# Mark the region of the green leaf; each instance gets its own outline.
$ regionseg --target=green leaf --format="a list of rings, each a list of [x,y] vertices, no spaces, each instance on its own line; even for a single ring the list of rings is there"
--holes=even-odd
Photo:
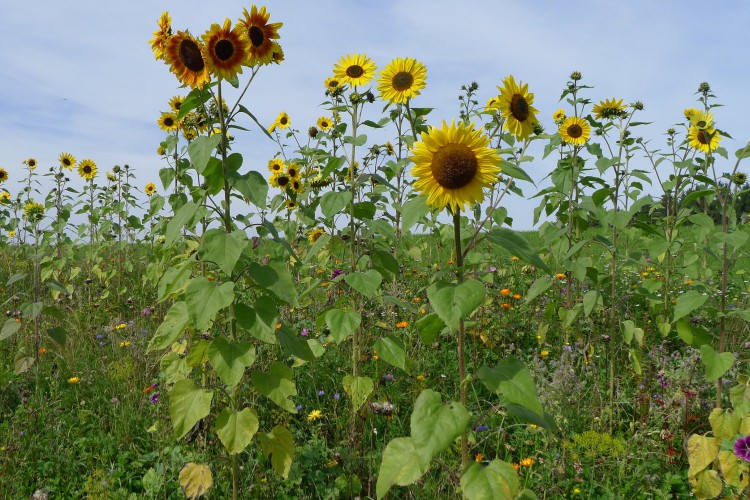
[[[14,274],[10,276],[6,283],[5,287],[9,287],[13,284],[23,279],[26,275],[27,274],[18,273],[14,273]]]
[[[273,469],[281,476],[285,479],[288,477],[295,451],[292,433],[285,427],[278,425],[272,429],[270,433],[259,435],[259,439],[263,452],[266,457],[270,456]]]
[[[474,280],[469,280],[459,285],[443,281],[439,281],[430,286],[427,291],[429,300],[435,311],[451,331],[458,331],[459,320],[467,318],[473,311],[483,303],[485,295],[485,287],[481,282]]]
[[[236,172],[229,172],[227,176],[230,185],[257,207],[261,209],[266,209],[269,187],[267,182],[263,175],[256,171],[251,171],[241,175]]]
[[[401,213],[401,226],[402,232],[406,233],[430,211],[430,207],[426,203],[426,197],[418,196],[404,203],[400,211]]]
[[[345,311],[338,309],[330,309],[325,316],[325,322],[329,329],[334,340],[338,344],[351,334],[354,330],[358,328],[362,320],[361,316],[358,312],[349,310]]]
[[[371,220],[374,218],[376,211],[376,205],[371,202],[360,202],[354,204],[352,208],[353,210],[353,214],[355,218],[363,220],[367,219]]]
[[[173,245],[181,235],[183,227],[191,226],[195,216],[198,211],[199,206],[193,202],[189,202],[178,209],[171,221],[167,225],[165,237],[165,245],[167,248]]]
[[[205,465],[190,462],[183,467],[180,472],[178,477],[181,488],[187,499],[194,500],[200,497],[208,491],[213,485],[211,470]]]
[[[694,325],[688,320],[683,318],[677,321],[676,327],[679,337],[683,339],[687,344],[696,349],[700,349],[701,346],[705,344],[711,344],[713,339],[710,333],[704,329]]]
[[[367,143],[367,138],[366,134],[361,134],[355,137],[351,136],[345,136],[343,140],[343,142],[355,145],[356,146],[363,146]]]
[[[495,228],[486,235],[488,240],[507,250],[511,254],[518,257],[522,260],[539,268],[552,275],[552,272],[546,264],[533,249],[525,238],[520,234],[508,228]]]
[[[426,472],[429,467],[431,459],[425,457],[418,452],[411,437],[399,437],[390,441],[383,452],[376,487],[376,492],[378,500],[383,498],[394,484],[404,486],[414,483]]]
[[[377,294],[382,280],[382,275],[377,271],[373,269],[369,269],[368,271],[348,274],[343,278],[350,286],[363,295],[367,297],[372,297]]]
[[[243,341],[230,343],[224,336],[218,336],[211,341],[207,352],[209,361],[216,371],[222,381],[230,388],[234,388],[241,380],[245,369],[254,363],[256,356],[255,349],[250,342]]]
[[[240,327],[246,330],[255,338],[269,344],[278,344],[275,331],[276,320],[278,316],[276,303],[272,298],[264,295],[258,298],[255,303],[253,308],[243,304],[235,304],[235,314],[238,319],[243,318],[237,323]],[[255,319],[250,319],[253,315]]]
[[[471,500],[500,499],[513,499],[519,491],[520,485],[518,475],[512,464],[496,459],[486,466],[478,463],[471,464],[461,477],[461,488],[464,498]]]
[[[190,321],[187,304],[181,301],[173,304],[169,310],[164,320],[158,327],[154,336],[148,344],[147,352],[164,349],[168,347],[182,335]]]
[[[373,380],[369,377],[354,377],[350,375],[346,375],[343,380],[343,386],[347,395],[351,398],[353,407],[356,412],[364,404],[374,388]]]
[[[190,157],[192,166],[200,173],[203,172],[216,147],[220,144],[222,138],[222,134],[215,134],[211,136],[200,136],[194,139],[188,146],[188,153]]]
[[[14,373],[17,375],[24,373],[30,369],[34,365],[35,361],[35,357],[25,355],[23,351],[19,351],[16,355],[14,359]]]
[[[296,387],[292,377],[292,369],[279,362],[274,362],[267,372],[253,372],[251,377],[253,384],[259,392],[266,396],[279,406],[291,413],[296,414],[297,412],[295,405],[289,398],[297,395]]]
[[[426,344],[431,344],[444,329],[446,326],[443,320],[435,313],[432,313],[420,319],[416,324],[417,330],[422,341]]]
[[[209,229],[204,235],[204,244],[200,246],[198,253],[199,257],[203,260],[210,261],[216,263],[219,267],[227,276],[231,276],[234,269],[243,251],[250,244],[244,231],[236,230],[228,234],[224,230],[216,229]]]
[[[192,323],[197,331],[206,331],[210,328],[211,324],[220,310],[225,308],[232,304],[234,297],[234,282],[229,282],[221,284],[210,281],[208,278],[200,276],[192,279],[187,286],[185,293],[185,300]]]
[[[278,340],[282,347],[291,354],[304,361],[314,361],[317,357],[310,346],[307,340],[294,333],[288,327],[283,327],[280,329],[276,330]]]
[[[406,371],[406,355],[403,342],[398,338],[392,335],[388,336],[388,337],[379,339],[374,343],[373,347],[381,359],[391,365]]]
[[[734,356],[731,352],[717,353],[709,344],[700,345],[701,359],[702,363],[706,366],[706,381],[710,382],[716,380],[725,374],[732,366],[735,360]]]
[[[465,431],[470,419],[470,413],[461,403],[455,402],[443,404],[441,394],[426,388],[419,396],[416,401],[410,422],[411,428],[411,435],[414,441],[414,445],[421,455],[429,461],[440,452],[448,448],[461,433]]]
[[[226,408],[217,416],[216,427],[217,433],[226,450],[231,454],[241,453],[249,445],[257,431],[259,426],[258,416],[254,410],[246,408],[238,412],[230,408]]]
[[[265,265],[255,263],[251,263],[249,267],[249,274],[258,285],[270,292],[283,301],[295,307],[298,305],[297,300],[297,293],[292,275],[283,262],[274,260]]]
[[[11,336],[21,329],[22,323],[15,320],[15,318],[8,318],[3,325],[2,330],[0,330],[0,340],[3,340]]]
[[[175,177],[175,170],[172,168],[166,167],[159,170],[159,176],[162,183],[163,189],[166,190],[171,187]]]
[[[170,414],[175,434],[175,439],[180,439],[191,430],[196,423],[207,416],[210,412],[211,403],[213,396],[213,391],[205,389],[200,389],[195,387],[193,381],[189,379],[184,379],[176,382],[172,389],[169,391],[170,409]]]
[[[552,287],[553,283],[550,279],[541,278],[535,280],[527,292],[524,298],[525,303],[529,303],[533,300],[538,296],[542,294]]]
[[[335,192],[331,191],[324,194],[320,200],[320,205],[323,215],[327,218],[329,218],[343,210],[348,205],[351,200],[351,193],[348,191],[343,191]]]
[[[65,347],[66,343],[67,333],[63,327],[58,326],[54,327],[48,329],[47,332],[48,336],[53,339],[56,343],[62,347]]]
[[[529,370],[523,362],[514,357],[510,357],[502,361],[494,368],[483,366],[477,371],[477,376],[486,385],[488,389],[500,396],[510,403],[514,403],[522,406],[541,416],[545,415],[542,406],[538,398],[535,386]]]
[[[630,320],[626,320],[621,323],[623,335],[625,342],[629,345],[635,338],[638,344],[642,347],[644,339],[644,332],[642,328],[636,327],[634,322]]]
[[[674,310],[674,316],[672,321],[673,323],[679,319],[691,313],[703,305],[709,297],[695,290],[691,290],[678,297],[676,303]]]
[[[583,299],[583,306],[584,314],[587,318],[596,306],[599,300],[599,293],[596,289],[594,290],[590,290],[585,293]]]

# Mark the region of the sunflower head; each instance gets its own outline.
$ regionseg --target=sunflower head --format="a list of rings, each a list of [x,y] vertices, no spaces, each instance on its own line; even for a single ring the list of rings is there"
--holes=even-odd
[[[564,142],[576,146],[580,146],[586,143],[590,136],[591,128],[588,122],[582,118],[573,116],[565,119],[560,126],[558,132]]]
[[[732,177],[732,182],[739,186],[743,186],[747,181],[747,174],[742,172],[736,172]]]
[[[76,159],[72,154],[68,153],[61,153],[59,157],[59,161],[62,166],[69,170],[71,170],[75,167],[76,163]]]
[[[284,170],[285,166],[285,162],[280,158],[274,158],[268,162],[268,169],[273,173],[281,172]]]
[[[498,108],[499,110],[499,98],[500,97],[496,96],[492,97],[486,102],[485,107],[485,111],[488,112],[492,112],[494,113]]]
[[[240,32],[247,45],[247,64],[251,66],[258,65],[266,65],[274,61],[278,56],[274,54],[279,54],[283,60],[283,52],[276,41],[279,37],[278,31],[283,25],[283,23],[269,23],[270,13],[267,12],[265,6],[259,9],[253,4],[249,13],[247,9],[243,9],[243,18],[239,19]]]
[[[279,172],[272,174],[269,180],[269,184],[274,187],[284,190],[289,186],[291,179],[287,176],[285,172]]]
[[[108,181],[112,182],[116,182],[117,180],[117,176],[113,173],[109,171],[108,170],[105,174],[106,177]]]
[[[382,99],[394,103],[404,103],[408,100],[420,94],[420,92],[426,85],[426,78],[427,68],[420,62],[411,58],[397,58],[390,62],[382,72],[378,80],[378,90]]]
[[[9,192],[5,191],[1,192],[0,193],[0,204],[6,204],[10,202],[11,200],[11,196]]]
[[[223,26],[212,24],[209,30],[202,37],[205,47],[206,61],[209,72],[219,79],[232,80],[238,73],[242,74],[242,66],[248,63],[247,39],[242,36],[242,30],[239,25],[232,29],[230,20],[226,19]]]
[[[299,178],[293,178],[290,183],[289,185],[289,189],[292,193],[297,194],[299,194],[303,192],[305,188],[304,184],[303,184]]]
[[[622,99],[617,100],[614,98],[600,102],[591,109],[597,119],[612,119],[623,116],[627,106],[623,104]]]
[[[275,121],[271,125],[267,131],[272,132],[278,129],[286,129],[291,125],[291,121],[289,115],[285,112],[281,112],[277,117]]]
[[[684,116],[687,120],[692,121],[693,117],[696,116],[701,113],[701,111],[695,108],[687,108],[683,110]]]
[[[28,170],[33,170],[37,167],[38,163],[36,159],[32,158],[28,158],[28,159],[23,161],[22,163],[27,166]]]
[[[46,208],[42,205],[33,201],[30,201],[25,204],[24,211],[24,215],[27,221],[34,222],[41,220],[43,216]]]
[[[710,153],[718,147],[721,137],[714,128],[702,129],[692,125],[689,130],[687,138],[689,146],[705,153]]]
[[[705,130],[711,128],[713,124],[713,115],[707,111],[703,112],[699,112],[691,114],[689,118],[692,126],[702,130]]]
[[[204,48],[200,42],[187,32],[179,31],[178,33],[170,37],[166,45],[166,62],[170,65],[170,69],[176,76],[180,82],[193,88],[197,87],[202,88],[209,80],[209,74],[206,62],[204,58]]]
[[[174,96],[170,99],[169,103],[170,109],[176,114],[178,114],[180,110],[181,105],[185,102],[185,97],[181,96]]]
[[[160,129],[166,132],[173,132],[179,130],[179,123],[176,114],[171,112],[161,114],[157,122]]]
[[[300,173],[300,169],[298,165],[294,163],[290,163],[287,167],[286,172],[287,176],[291,179],[299,179],[301,174]]]
[[[156,191],[156,187],[154,183],[149,183],[145,185],[144,190],[145,194],[148,196],[152,196]]]
[[[157,148],[157,154],[162,157],[165,156],[166,156],[166,148],[162,147],[164,146],[160,146],[158,147]]]
[[[483,189],[496,182],[500,167],[501,159],[495,149],[489,147],[489,138],[480,130],[476,130],[473,123],[468,125],[461,121],[458,126],[453,120],[449,126],[445,121],[440,128],[430,127],[427,132],[422,132],[420,141],[414,144],[411,158],[414,163],[411,174],[416,180],[413,187],[427,198],[427,204],[441,208],[449,205],[454,213],[468,205],[481,202],[484,198]]]
[[[316,243],[320,237],[327,233],[323,229],[319,228],[314,228],[308,232],[308,241],[312,244]]]
[[[335,93],[340,92],[343,88],[342,83],[338,77],[334,76],[327,78],[324,84],[326,91],[326,95],[332,95]]]
[[[373,78],[377,69],[375,63],[365,55],[355,54],[345,56],[340,59],[334,67],[334,75],[340,83],[350,84],[350,86],[367,85]]]
[[[158,22],[158,29],[153,34],[154,38],[149,41],[156,60],[165,60],[166,47],[168,40],[172,33],[171,28],[171,18],[168,12],[164,11],[162,14]]]
[[[89,159],[85,159],[80,162],[78,166],[78,172],[81,177],[86,180],[92,180],[96,175],[97,171],[97,167],[94,161]]]
[[[502,116],[506,119],[507,129],[519,140],[523,140],[528,138],[534,130],[534,125],[539,122],[536,117],[537,109],[532,106],[534,98],[534,94],[528,92],[528,84],[516,83],[513,76],[511,75],[504,79],[502,88],[498,86],[500,93],[498,105],[502,112]]]
[[[330,118],[324,117],[319,117],[316,123],[318,129],[321,130],[326,131],[332,128],[332,121]]]
[[[553,112],[553,119],[556,123],[560,124],[561,123],[565,120],[566,116],[566,112],[562,109],[558,109],[554,114]]]
[[[298,204],[294,201],[292,200],[288,200],[285,207],[288,211],[292,211],[297,209],[298,208]]]
[[[4,168],[0,167],[0,183],[7,181],[9,177],[8,174],[8,173]]]

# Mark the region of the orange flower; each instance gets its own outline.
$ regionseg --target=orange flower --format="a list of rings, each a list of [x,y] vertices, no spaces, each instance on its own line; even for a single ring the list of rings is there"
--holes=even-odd
[[[510,295],[512,293],[510,289],[506,288],[503,289],[499,291],[500,294],[506,296],[506,295]]]
[[[276,323],[275,328],[276,329],[278,330],[282,328],[282,324],[280,323]]]
[[[427,311],[423,308],[419,310],[420,314],[425,314],[426,312]]]
[[[555,274],[555,277],[561,280],[564,279],[568,278],[567,277],[565,273],[559,273]]]
[[[408,322],[404,321],[397,323],[396,326],[398,328],[407,328],[409,324]]]
[[[482,462],[484,458],[484,456],[481,452],[476,454],[475,459],[476,462]]]
[[[502,303],[500,307],[504,309],[510,309],[512,308],[511,304],[507,303]]]
[[[452,260],[450,260],[446,263],[449,265],[452,265],[456,263]]]
[[[516,256],[513,256],[511,260],[513,261],[511,262],[516,262],[520,261],[520,258]]]
[[[517,293],[512,296],[513,299],[519,300],[523,297],[519,294]]]
[[[534,458],[528,457],[523,459],[520,462],[520,466],[529,467],[533,466],[535,462]]]
[[[145,394],[147,394],[152,391],[153,387],[151,386],[148,387],[143,390],[144,395]]]
[[[520,465],[516,463],[514,463],[512,464],[515,470],[518,471],[520,469]]]
[[[422,300],[418,297],[414,297],[413,300],[414,303],[418,303]]]

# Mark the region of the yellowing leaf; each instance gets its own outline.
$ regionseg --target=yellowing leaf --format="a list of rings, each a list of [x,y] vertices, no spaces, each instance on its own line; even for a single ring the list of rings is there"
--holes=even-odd
[[[712,470],[708,470],[702,472],[690,480],[694,493],[698,499],[710,499],[715,498],[721,494],[723,488],[723,484],[716,471]]]
[[[207,466],[191,462],[185,465],[179,473],[179,482],[183,492],[189,500],[193,500],[201,497],[204,493],[210,489],[213,484],[211,471]]]
[[[690,436],[687,449],[688,453],[688,457],[690,465],[688,473],[688,478],[693,478],[711,464],[718,454],[719,447],[715,439],[712,437],[694,434]]]
[[[733,439],[739,431],[740,423],[740,417],[734,412],[730,410],[724,410],[720,408],[715,408],[710,414],[709,419],[713,432],[714,436],[720,440],[725,439]]]

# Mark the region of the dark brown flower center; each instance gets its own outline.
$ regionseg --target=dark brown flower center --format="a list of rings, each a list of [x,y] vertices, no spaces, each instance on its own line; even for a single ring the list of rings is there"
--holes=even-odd
[[[86,174],[90,174],[92,172],[92,168],[90,166],[86,165],[85,167],[84,165],[83,172]]]
[[[283,188],[289,184],[289,178],[285,176],[279,176],[277,180],[279,186]]]
[[[524,97],[518,94],[514,94],[511,99],[510,106],[510,111],[512,115],[517,121],[522,122],[528,118],[529,114],[529,107],[527,102]]]
[[[333,89],[339,86],[339,82],[336,80],[331,80],[328,85],[329,87]]]
[[[580,125],[576,124],[572,124],[567,128],[567,132],[568,136],[574,139],[581,137],[583,133],[582,127]]]
[[[288,122],[288,118],[286,116],[282,116],[279,121],[280,125],[286,125]]]
[[[289,176],[291,177],[295,177],[297,176],[297,172],[295,168],[289,168],[288,171]]]
[[[234,53],[234,44],[230,40],[222,39],[216,43],[214,51],[218,59],[222,61],[226,61],[230,59]]]
[[[709,139],[708,135],[705,130],[704,132],[703,130],[699,130],[696,135],[696,138],[700,144],[706,145],[709,144]]]
[[[443,146],[434,153],[431,168],[434,179],[442,187],[448,189],[457,189],[465,186],[471,182],[474,178],[478,169],[478,161],[472,150],[468,147],[462,144],[449,143]]]
[[[351,78],[359,78],[364,74],[364,70],[361,66],[357,65],[352,65],[346,68],[346,75]]]
[[[409,72],[403,71],[396,74],[392,79],[392,84],[394,89],[398,91],[403,91],[407,90],[411,87],[414,82],[414,76]]]
[[[67,158],[64,158],[62,162],[64,166],[68,167],[69,166],[71,165],[71,160]]]
[[[251,26],[248,31],[248,35],[251,42],[254,47],[260,47],[264,43],[265,39],[265,35],[261,27],[255,26]]]
[[[179,56],[185,67],[194,72],[198,73],[204,70],[205,64],[203,60],[200,48],[194,40],[185,39],[181,41],[179,48]]]
[[[167,127],[172,127],[174,124],[174,120],[170,117],[168,117],[164,119],[164,125]]]
[[[327,129],[329,127],[329,123],[327,121],[323,120],[320,124],[322,128]]]

